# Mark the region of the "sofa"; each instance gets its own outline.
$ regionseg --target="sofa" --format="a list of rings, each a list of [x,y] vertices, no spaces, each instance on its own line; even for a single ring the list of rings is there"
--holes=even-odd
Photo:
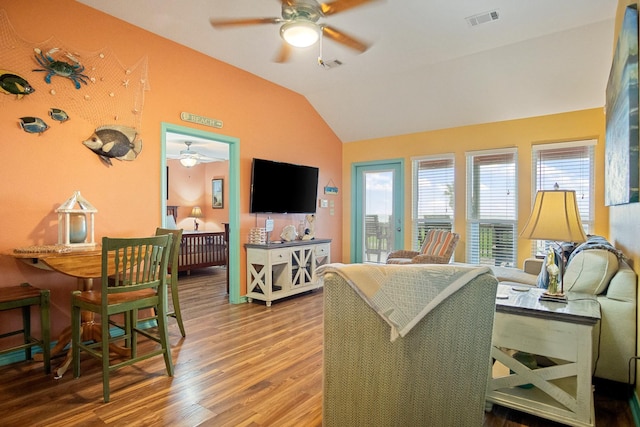
[[[563,283],[564,291],[578,292],[596,295],[601,308],[601,320],[594,330],[594,377],[625,383],[636,378],[633,371],[629,376],[629,360],[636,355],[636,340],[637,276],[621,255],[610,249],[588,248],[571,255],[565,269]],[[527,259],[522,270],[504,267],[492,267],[493,273],[502,284],[538,286],[539,275],[544,264],[543,259]]]
[[[483,424],[497,281],[487,268],[447,265],[420,265],[331,264],[318,268],[318,276],[324,283],[323,426],[478,426]],[[443,291],[442,281],[461,275],[465,279],[455,279],[459,286],[450,292]],[[422,302],[404,311],[388,301]],[[426,315],[422,303],[434,298],[424,307],[430,309]],[[403,316],[417,312],[425,316]],[[383,283],[379,289],[373,287],[377,283]]]

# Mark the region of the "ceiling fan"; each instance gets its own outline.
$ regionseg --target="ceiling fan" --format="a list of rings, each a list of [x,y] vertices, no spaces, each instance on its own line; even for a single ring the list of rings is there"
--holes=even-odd
[[[215,157],[208,155],[203,154],[199,151],[191,150],[192,141],[183,141],[187,148],[186,150],[180,150],[179,155],[167,155],[167,158],[172,159],[178,159],[183,166],[187,168],[193,167],[197,164],[202,163],[206,163],[226,160],[225,158],[219,157]]]
[[[187,150],[180,150],[180,163],[185,167],[189,168],[194,166],[198,163],[200,155],[199,153],[189,150],[192,143],[191,141],[185,141],[185,145],[187,146]]]
[[[287,62],[291,52],[291,46],[298,47],[307,47],[316,43],[321,36],[325,36],[330,39],[344,45],[361,53],[366,51],[369,46],[365,43],[338,30],[325,24],[318,22],[321,18],[336,14],[378,0],[338,0],[328,3],[319,3],[315,0],[280,0],[282,8],[281,18],[260,18],[234,19],[228,20],[211,18],[210,23],[215,28],[222,28],[260,24],[282,24],[280,28],[280,35],[283,40],[282,48],[275,61],[280,62]]]

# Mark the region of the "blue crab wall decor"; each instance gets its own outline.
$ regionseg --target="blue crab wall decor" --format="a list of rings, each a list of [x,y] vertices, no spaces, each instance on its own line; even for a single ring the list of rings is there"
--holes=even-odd
[[[72,61],[71,63],[54,59],[53,55],[60,50],[58,48],[54,48],[49,50],[46,54],[39,49],[35,49],[35,60],[45,69],[35,69],[31,71],[47,72],[47,74],[44,79],[47,84],[51,84],[51,78],[54,76],[59,76],[67,78],[73,82],[76,89],[80,89],[82,83],[86,85],[89,77],[83,74],[85,67],[79,63],[80,62],[69,53],[64,55]]]

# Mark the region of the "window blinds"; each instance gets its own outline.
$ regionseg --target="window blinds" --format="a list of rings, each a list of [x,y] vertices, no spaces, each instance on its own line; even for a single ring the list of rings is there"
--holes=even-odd
[[[596,140],[586,140],[561,143],[532,145],[532,204],[538,190],[553,190],[556,182],[562,190],[575,190],[582,223],[586,233],[593,232],[594,220],[594,161]],[[545,242],[534,242],[534,252],[541,253],[545,251]]]
[[[576,191],[576,196],[581,217],[586,233],[593,225],[594,155],[595,140],[568,143],[546,144],[534,145],[532,159],[533,187],[532,202],[535,198],[536,192],[540,190],[552,190],[557,182],[560,189]]]
[[[454,214],[454,159],[453,154],[430,158],[413,159],[414,183],[413,223],[412,228],[412,246],[415,251],[419,249],[426,233],[431,229],[444,229],[452,231]]]
[[[467,262],[482,264],[505,266],[515,266],[517,233],[517,153],[515,149],[493,150],[467,153]]]

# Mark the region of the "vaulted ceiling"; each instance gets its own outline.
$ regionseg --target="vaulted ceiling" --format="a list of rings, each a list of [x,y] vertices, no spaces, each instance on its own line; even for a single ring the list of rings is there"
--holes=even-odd
[[[169,0],[78,0],[87,5],[297,92],[306,97],[342,141],[347,142],[452,127],[602,107],[612,54],[616,0],[379,0],[322,18],[321,22],[370,44],[366,52],[360,54],[325,37],[320,44],[293,51],[286,63],[273,62],[282,46],[278,25],[264,24],[221,29],[211,27],[209,20],[281,16],[281,3],[276,0],[191,0],[184,2]],[[472,26],[466,18],[495,11],[498,19]],[[319,65],[319,56],[326,66]]]

